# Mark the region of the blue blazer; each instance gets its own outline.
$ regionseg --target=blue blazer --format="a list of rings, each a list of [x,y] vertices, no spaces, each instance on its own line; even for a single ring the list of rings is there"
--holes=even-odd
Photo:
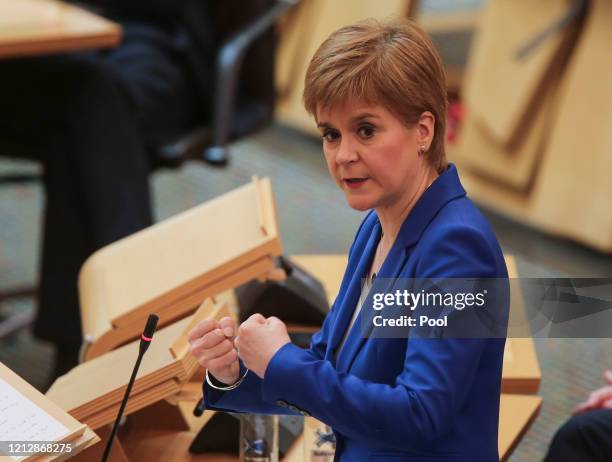
[[[270,361],[263,380],[250,372],[242,384],[233,391],[221,392],[204,385],[205,406],[209,409],[257,413],[299,413],[313,416],[333,427],[337,442],[336,461],[446,461],[487,462],[498,461],[498,421],[503,354],[505,339],[411,338],[363,338],[357,319],[336,361],[335,353],[349,324],[361,291],[361,280],[368,273],[382,227],[373,210],[365,218],[350,249],[348,265],[337,297],[320,331],[315,334],[308,351],[289,343],[282,347]],[[380,278],[507,278],[507,270],[501,249],[489,224],[466,195],[454,165],[450,165],[423,194],[407,217],[394,244],[379,273]]]

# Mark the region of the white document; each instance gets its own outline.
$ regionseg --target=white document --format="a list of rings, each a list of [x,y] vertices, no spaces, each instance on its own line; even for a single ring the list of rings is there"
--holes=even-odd
[[[58,441],[70,433],[69,429],[51,415],[31,401],[7,382],[0,377],[0,441],[6,442],[33,441]],[[13,460],[20,460],[26,457],[14,457]]]

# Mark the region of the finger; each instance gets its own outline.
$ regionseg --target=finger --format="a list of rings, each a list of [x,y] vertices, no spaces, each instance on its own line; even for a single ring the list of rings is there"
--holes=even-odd
[[[234,348],[232,342],[225,338],[221,343],[211,348],[206,348],[194,349],[194,353],[198,358],[200,362],[204,362],[221,357]]]
[[[598,389],[591,392],[587,400],[577,405],[573,412],[575,413],[579,413],[587,411],[601,407],[602,402],[606,400],[610,397],[612,397],[612,387],[604,387],[599,389]]]
[[[605,386],[592,392],[589,398],[588,402],[595,403],[598,407],[604,401],[612,397],[612,386]]]
[[[263,315],[259,313],[255,313],[248,318],[246,322],[254,322],[258,324],[264,324],[266,323],[266,319]]]
[[[574,408],[572,412],[574,414],[578,414],[587,411],[591,409],[591,405],[586,402],[582,402],[584,403],[581,403]]]
[[[267,324],[277,324],[279,323],[284,324],[278,317],[274,316],[271,316],[266,319]]]
[[[200,322],[190,331],[188,335],[188,339],[190,343],[198,339],[204,335],[211,331],[217,327],[217,322],[213,319],[208,319]]]
[[[200,351],[204,349],[209,349],[214,347],[225,340],[226,338],[222,331],[218,329],[213,330],[191,344],[191,351]]]
[[[217,370],[229,366],[235,362],[238,358],[236,350],[233,349],[228,352],[222,356],[211,360],[208,363],[208,370]]]
[[[232,318],[228,316],[222,318],[219,322],[219,326],[222,330],[224,334],[227,338],[233,338],[236,333],[236,321]]]
[[[610,399],[609,399],[603,403],[602,407],[606,409],[612,409],[612,398]]]
[[[609,385],[612,385],[612,370],[606,370],[604,373],[604,377],[606,381],[607,381]]]

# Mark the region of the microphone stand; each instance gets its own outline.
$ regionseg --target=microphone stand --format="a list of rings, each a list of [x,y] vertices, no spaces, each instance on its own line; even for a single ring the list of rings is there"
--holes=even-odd
[[[149,346],[153,336],[158,319],[158,315],[152,314],[149,316],[145,330],[141,337],[139,353],[125,393],[116,418],[102,458],[102,462],[107,462],[122,417],[138,371],[143,357]]]

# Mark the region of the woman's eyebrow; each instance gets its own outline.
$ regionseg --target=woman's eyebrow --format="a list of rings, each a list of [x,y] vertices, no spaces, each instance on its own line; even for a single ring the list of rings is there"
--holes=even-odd
[[[381,119],[381,116],[371,113],[362,113],[355,116],[350,119],[350,120],[353,124],[367,118],[374,118]],[[323,121],[317,123],[317,128],[333,128],[331,124],[327,122]]]
[[[351,121],[354,122],[364,119],[369,118],[378,118],[380,119],[381,117],[375,114],[371,113],[362,113],[352,118]]]

